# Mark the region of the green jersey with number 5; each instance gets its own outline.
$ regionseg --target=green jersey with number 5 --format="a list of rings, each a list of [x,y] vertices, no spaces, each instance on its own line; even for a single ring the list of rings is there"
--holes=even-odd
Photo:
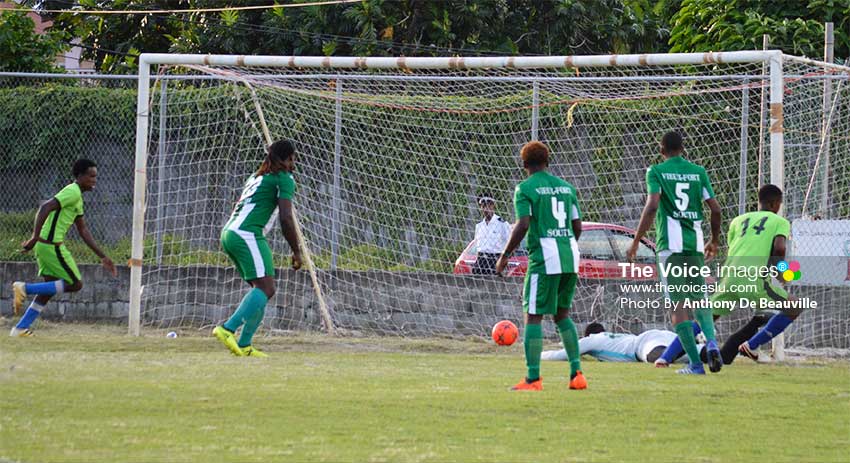
[[[656,216],[656,248],[658,252],[668,250],[675,253],[686,252],[704,253],[704,238],[702,229],[703,215],[703,202],[715,196],[704,168],[688,161],[680,156],[673,156],[662,163],[649,167],[646,174],[648,194],[660,194],[659,210]]]
[[[568,182],[545,171],[541,171],[533,174],[516,186],[514,198],[516,218],[530,216],[530,225],[527,235],[527,245],[529,253],[529,261],[528,274],[546,274],[579,273],[579,252],[571,221],[580,218],[581,214],[574,187]]]

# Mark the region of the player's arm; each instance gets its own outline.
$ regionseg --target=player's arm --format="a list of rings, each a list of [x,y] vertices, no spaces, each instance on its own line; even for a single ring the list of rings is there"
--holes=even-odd
[[[634,261],[641,241],[649,229],[656,216],[659,207],[660,199],[660,192],[655,193],[650,193],[647,197],[646,203],[642,212],[638,228],[632,243],[626,254],[627,261]]]
[[[302,266],[301,255],[301,250],[298,241],[292,204],[290,199],[278,199],[279,217],[282,232],[292,251],[292,265],[293,269],[297,270]]]
[[[571,209],[571,224],[575,239],[578,241],[582,232],[582,228],[581,213],[577,200],[575,200],[572,205]]]
[[[710,210],[710,215],[711,237],[709,242],[705,247],[705,258],[710,259],[717,255],[719,244],[722,218],[721,215],[721,209],[717,199],[713,197],[706,200],[706,202]]]
[[[509,239],[502,253],[497,261],[495,270],[497,274],[501,274],[507,265],[510,256],[519,245],[529,229],[530,223],[530,216],[526,215],[517,219],[512,231]]]
[[[112,260],[100,249],[89,230],[82,215],[76,217],[74,224],[80,236],[85,243],[101,260],[102,266],[114,276],[117,276],[117,271]]]
[[[706,244],[704,253],[706,259],[710,259],[717,255],[719,247],[721,227],[721,209],[706,172],[703,168],[700,175],[702,187],[702,198],[707,204],[710,210],[710,215],[711,237],[710,242]]]
[[[22,246],[24,252],[29,251],[33,248],[38,239],[38,236],[45,222],[48,215],[53,211],[59,209],[60,205],[59,201],[55,198],[51,198],[50,200],[42,204],[39,208],[35,218],[33,232],[31,238],[24,242]]]
[[[769,265],[774,265],[780,261],[785,260],[786,252],[786,236],[778,235],[774,237],[772,245],[771,254],[769,261]]]

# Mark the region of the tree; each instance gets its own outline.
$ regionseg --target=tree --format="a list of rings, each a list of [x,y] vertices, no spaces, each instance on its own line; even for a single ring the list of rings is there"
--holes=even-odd
[[[422,0],[363,0],[353,3],[293,8],[202,13],[114,15],[62,14],[54,16],[54,28],[71,32],[85,46],[84,57],[93,61],[101,72],[125,72],[136,66],[133,57],[140,51],[157,52],[299,55],[436,56],[494,54],[568,54],[650,52],[665,51],[668,36],[667,17],[680,0],[449,0],[437,2]],[[30,0],[28,4],[36,8],[80,6],[84,9],[183,9],[251,5],[252,0],[213,1],[191,0]]]
[[[835,21],[835,56],[850,57],[850,0],[776,0],[770,1],[748,0],[683,0],[681,7],[672,19],[673,28],[670,42],[672,52],[690,52],[757,49],[762,49],[762,34],[770,35],[771,48],[778,48],[788,53],[822,59],[823,48],[824,22]]]
[[[44,35],[40,35],[35,32],[35,24],[33,20],[22,12],[7,11],[0,13],[0,71],[9,72],[60,72],[61,68],[55,65],[56,56],[68,48],[64,42],[65,34],[57,31],[52,31]]]

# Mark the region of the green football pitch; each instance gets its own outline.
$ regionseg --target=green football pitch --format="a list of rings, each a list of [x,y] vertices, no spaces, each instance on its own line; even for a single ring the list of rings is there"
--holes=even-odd
[[[0,338],[0,461],[54,462],[65,461],[263,461],[465,461],[510,462],[520,461],[795,462],[848,461],[850,454],[850,365],[845,361],[806,361],[790,365],[757,365],[744,358],[714,376],[684,377],[643,364],[599,363],[586,358],[584,368],[590,385],[587,391],[569,391],[567,387],[567,363],[543,362],[544,392],[511,392],[507,389],[525,374],[521,345],[503,349],[482,341],[330,338],[318,335],[259,337],[256,344],[272,355],[269,359],[235,358],[214,340],[195,330],[169,340],[162,331],[150,331],[141,338],[126,337],[122,328],[41,323],[34,339]]]

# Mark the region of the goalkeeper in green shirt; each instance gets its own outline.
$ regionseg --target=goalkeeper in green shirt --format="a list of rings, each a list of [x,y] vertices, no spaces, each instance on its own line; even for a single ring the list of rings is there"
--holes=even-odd
[[[543,336],[541,323],[544,315],[553,316],[570,361],[570,389],[587,389],[587,382],[581,371],[581,366],[577,331],[569,313],[578,278],[580,256],[577,241],[581,233],[581,215],[574,187],[566,181],[547,172],[549,161],[549,148],[539,141],[532,141],[523,146],[520,155],[528,177],[516,187],[514,196],[516,223],[504,249],[496,264],[496,273],[501,274],[506,267],[510,256],[526,235],[529,258],[523,293],[523,309],[526,314],[525,321],[524,346],[528,372],[525,379],[513,387],[513,390],[542,390],[542,379],[540,375],[540,364],[543,342]]]
[[[640,242],[655,218],[656,232],[656,246],[659,273],[666,297],[673,307],[671,315],[672,322],[690,361],[689,366],[680,370],[680,374],[705,374],[696,343],[689,310],[684,305],[685,300],[695,301],[705,299],[704,278],[699,272],[704,269],[704,255],[710,259],[717,254],[721,223],[721,211],[704,168],[684,159],[682,137],[677,132],[667,132],[661,140],[661,152],[665,162],[651,166],[647,171],[646,177],[648,196],[633,243],[627,253],[628,260],[633,262]],[[697,308],[696,318],[706,338],[706,349],[710,371],[719,372],[723,363],[716,341],[711,308]],[[711,239],[706,245],[703,240],[703,202],[707,203],[711,212]]]

